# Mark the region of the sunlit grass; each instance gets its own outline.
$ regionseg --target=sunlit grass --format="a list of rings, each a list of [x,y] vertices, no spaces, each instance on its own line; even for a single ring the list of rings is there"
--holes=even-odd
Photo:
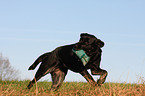
[[[100,87],[93,87],[88,84],[89,83],[79,82],[64,82],[60,89],[55,92],[50,92],[49,90],[51,87],[51,82],[39,82],[37,83],[37,87],[34,85],[31,90],[26,89],[27,85],[28,85],[29,81],[0,81],[0,96],[15,96],[19,95],[24,96],[145,96],[145,86],[144,82],[143,82],[139,84],[135,84],[117,83],[106,83],[104,84]]]

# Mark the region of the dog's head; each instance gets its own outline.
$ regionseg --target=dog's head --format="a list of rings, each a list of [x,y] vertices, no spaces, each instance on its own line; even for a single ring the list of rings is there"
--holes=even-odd
[[[102,48],[104,46],[104,42],[99,39],[98,39],[93,35],[87,33],[83,33],[80,35],[80,39],[79,42],[75,44],[74,48],[77,50],[83,49],[83,50],[87,51],[91,51],[95,50],[99,48]]]

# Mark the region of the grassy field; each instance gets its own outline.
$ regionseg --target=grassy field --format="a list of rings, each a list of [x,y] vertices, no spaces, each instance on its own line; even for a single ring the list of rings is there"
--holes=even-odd
[[[89,83],[77,82],[64,82],[62,86],[58,91],[54,92],[49,92],[49,90],[51,86],[51,82],[39,82],[30,90],[26,89],[26,87],[29,81],[0,81],[0,96],[145,96],[145,85],[144,83],[140,84],[134,84],[116,83],[106,83],[100,87],[93,87],[88,84]]]

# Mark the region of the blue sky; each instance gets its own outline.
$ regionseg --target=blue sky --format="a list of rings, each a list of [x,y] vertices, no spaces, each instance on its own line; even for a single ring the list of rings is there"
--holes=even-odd
[[[37,0],[1,0],[0,3],[0,51],[4,56],[9,58],[12,66],[20,71],[21,80],[28,79],[32,79],[36,71],[27,71],[28,67],[33,63],[38,56],[46,52],[53,51],[56,47],[60,46],[74,43],[78,41],[80,33],[85,32],[95,35],[98,39],[99,38],[106,43],[103,49],[102,59],[101,64],[101,68],[106,69],[109,74],[106,82],[138,82],[140,77],[145,78],[145,15],[145,0],[89,0],[44,0],[43,1]],[[87,81],[80,75],[70,71],[66,77],[65,81]],[[51,80],[50,75],[44,77],[42,80],[48,79]],[[96,80],[99,76],[93,76]]]

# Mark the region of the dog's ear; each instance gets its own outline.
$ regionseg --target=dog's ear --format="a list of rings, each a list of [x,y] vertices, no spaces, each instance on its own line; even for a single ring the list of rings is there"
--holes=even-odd
[[[99,39],[98,39],[97,43],[98,47],[102,48],[105,44],[104,42]]]

